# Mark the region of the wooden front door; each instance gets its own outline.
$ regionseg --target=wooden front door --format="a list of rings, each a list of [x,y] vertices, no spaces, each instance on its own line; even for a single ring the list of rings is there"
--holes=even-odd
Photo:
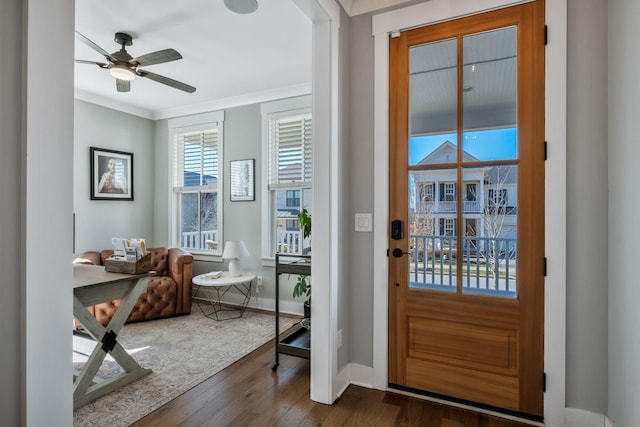
[[[544,125],[544,1],[538,1],[403,32],[390,38],[390,215],[389,261],[389,383],[400,387],[535,416],[543,415]]]

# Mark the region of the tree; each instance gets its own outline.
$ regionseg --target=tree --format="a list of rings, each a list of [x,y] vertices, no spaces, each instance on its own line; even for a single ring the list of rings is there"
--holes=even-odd
[[[508,241],[500,240],[506,237],[509,226],[507,219],[516,213],[516,208],[509,205],[509,187],[516,183],[516,166],[509,165],[505,166],[495,166],[489,169],[484,179],[486,189],[486,199],[482,207],[481,230],[469,230],[468,234],[472,233],[484,239],[482,248],[487,264],[490,277],[496,278],[496,289],[498,285],[499,269],[516,254],[516,248],[508,245]]]
[[[435,236],[435,222],[434,217],[435,205],[433,197],[433,183],[419,182],[413,181],[410,193],[410,204],[413,208],[409,220],[409,236],[415,236],[415,241],[410,249],[412,251],[414,259],[423,260],[428,257],[433,249],[433,239],[423,238],[417,236]]]
[[[182,233],[198,232],[196,238],[188,241],[185,247],[190,248],[204,248],[204,239],[201,239],[202,232],[213,232],[217,230],[217,194],[212,192],[196,192],[192,193],[184,193],[182,199]]]

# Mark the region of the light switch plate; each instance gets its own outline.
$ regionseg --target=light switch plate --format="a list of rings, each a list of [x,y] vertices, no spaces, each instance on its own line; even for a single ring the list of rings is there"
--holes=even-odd
[[[364,232],[372,232],[372,213],[355,213],[355,231]]]

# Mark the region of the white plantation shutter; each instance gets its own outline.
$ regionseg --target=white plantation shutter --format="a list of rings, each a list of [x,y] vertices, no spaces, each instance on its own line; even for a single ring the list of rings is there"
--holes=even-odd
[[[311,185],[312,179],[312,122],[310,114],[269,120],[269,189],[274,189],[294,183]]]
[[[176,135],[177,140],[175,145],[173,187],[176,188],[208,186],[217,185],[219,174],[219,135],[218,130],[208,130],[208,131],[185,133]]]

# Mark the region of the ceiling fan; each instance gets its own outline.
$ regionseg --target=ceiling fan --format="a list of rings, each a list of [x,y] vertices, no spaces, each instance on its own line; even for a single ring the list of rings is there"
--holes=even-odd
[[[130,82],[137,76],[147,78],[180,90],[190,93],[195,92],[196,88],[179,81],[141,69],[138,67],[153,65],[182,59],[182,56],[175,50],[171,48],[153,52],[134,58],[126,51],[125,46],[130,46],[134,43],[132,37],[128,34],[120,32],[115,33],[114,41],[122,46],[120,50],[110,54],[92,41],[77,31],[75,32],[78,39],[105,57],[108,63],[76,59],[74,62],[84,64],[94,64],[103,69],[108,69],[110,73],[116,80],[116,87],[118,92],[130,92]]]

